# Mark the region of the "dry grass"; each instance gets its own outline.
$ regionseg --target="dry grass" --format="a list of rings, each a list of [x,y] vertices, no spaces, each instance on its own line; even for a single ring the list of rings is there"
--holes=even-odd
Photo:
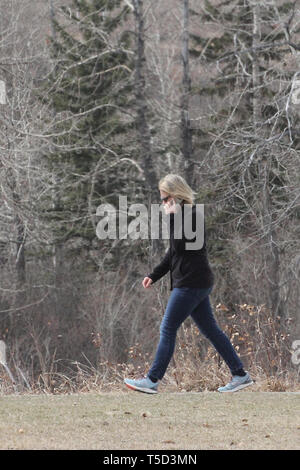
[[[44,394],[32,395],[2,395],[0,399],[0,449],[110,449],[136,449],[188,450],[205,449],[299,449],[299,429],[300,394],[287,392],[280,393],[270,392],[243,391],[235,394],[221,394],[212,392],[194,393],[171,393],[164,391],[157,395],[149,395],[128,391],[122,387],[117,392],[103,393],[87,393],[63,395],[48,395]]]

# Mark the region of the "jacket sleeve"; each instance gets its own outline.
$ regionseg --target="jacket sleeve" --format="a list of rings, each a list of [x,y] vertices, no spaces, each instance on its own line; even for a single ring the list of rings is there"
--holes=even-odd
[[[170,269],[170,249],[169,247],[161,262],[155,267],[151,273],[146,276],[150,278],[151,278],[153,283],[155,282],[165,275]]]

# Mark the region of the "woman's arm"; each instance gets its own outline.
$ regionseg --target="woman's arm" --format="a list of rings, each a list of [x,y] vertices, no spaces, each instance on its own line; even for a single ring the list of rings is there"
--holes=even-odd
[[[161,262],[155,267],[151,273],[146,276],[150,278],[151,278],[153,283],[155,282],[165,275],[170,269],[170,249],[169,247]]]

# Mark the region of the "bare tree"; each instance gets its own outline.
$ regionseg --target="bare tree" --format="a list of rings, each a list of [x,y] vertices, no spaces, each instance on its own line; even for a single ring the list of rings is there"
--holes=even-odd
[[[0,237],[2,250],[1,277],[1,329],[10,340],[11,350],[16,352],[15,360],[19,362],[19,334],[24,334],[28,311],[28,306],[37,300],[30,297],[34,265],[38,273],[39,255],[33,263],[35,254],[47,247],[50,242],[47,231],[40,222],[40,214],[43,208],[39,207],[39,199],[48,189],[48,174],[39,155],[44,144],[40,136],[43,107],[35,98],[36,88],[45,68],[45,45],[43,27],[44,2],[38,1],[35,5],[26,0],[4,0],[0,6],[0,78],[5,82],[6,96],[5,103],[0,105],[0,148],[0,189],[1,193],[0,210]]]
[[[232,309],[242,296],[255,304],[265,303],[275,317],[287,318],[290,314],[295,318],[297,300],[290,298],[291,291],[289,287],[296,284],[300,274],[295,267],[299,251],[295,246],[295,224],[299,201],[296,192],[299,163],[297,156],[299,145],[297,110],[292,98],[297,69],[297,59],[294,46],[299,40],[299,17],[295,11],[295,1],[285,5],[276,2],[238,1],[231,4],[215,1],[209,1],[199,7],[194,3],[196,10],[201,10],[201,16],[194,16],[196,22],[198,17],[198,39],[195,43],[195,52],[200,69],[205,70],[206,76],[199,75],[199,115],[205,123],[202,130],[210,144],[201,173],[207,176],[205,192],[214,204],[215,236],[213,251],[216,259],[220,259],[220,300],[225,298]],[[292,247],[297,251],[294,255]]]
[[[0,110],[2,123],[0,138],[2,150],[1,155],[1,188],[2,198],[1,203],[3,223],[1,232],[1,236],[6,240],[8,247],[15,248],[14,252],[17,287],[22,288],[26,280],[26,243],[32,234],[35,223],[33,212],[34,203],[41,185],[36,183],[42,178],[37,169],[37,158],[38,140],[33,137],[34,129],[38,122],[41,109],[32,98],[32,93],[35,87],[35,82],[43,65],[40,60],[43,56],[43,49],[38,51],[36,42],[39,37],[40,32],[36,23],[32,24],[28,22],[31,13],[30,2],[21,2],[17,0],[7,0],[1,3],[1,7],[6,13],[1,16],[0,71],[1,77],[6,84],[6,99]]]

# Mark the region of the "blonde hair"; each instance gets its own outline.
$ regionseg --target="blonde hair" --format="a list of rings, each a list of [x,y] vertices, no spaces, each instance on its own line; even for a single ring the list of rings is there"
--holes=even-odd
[[[159,189],[167,193],[172,197],[176,197],[183,200],[183,203],[194,204],[195,196],[197,193],[193,191],[184,178],[179,175],[175,174],[168,174],[159,180]]]

